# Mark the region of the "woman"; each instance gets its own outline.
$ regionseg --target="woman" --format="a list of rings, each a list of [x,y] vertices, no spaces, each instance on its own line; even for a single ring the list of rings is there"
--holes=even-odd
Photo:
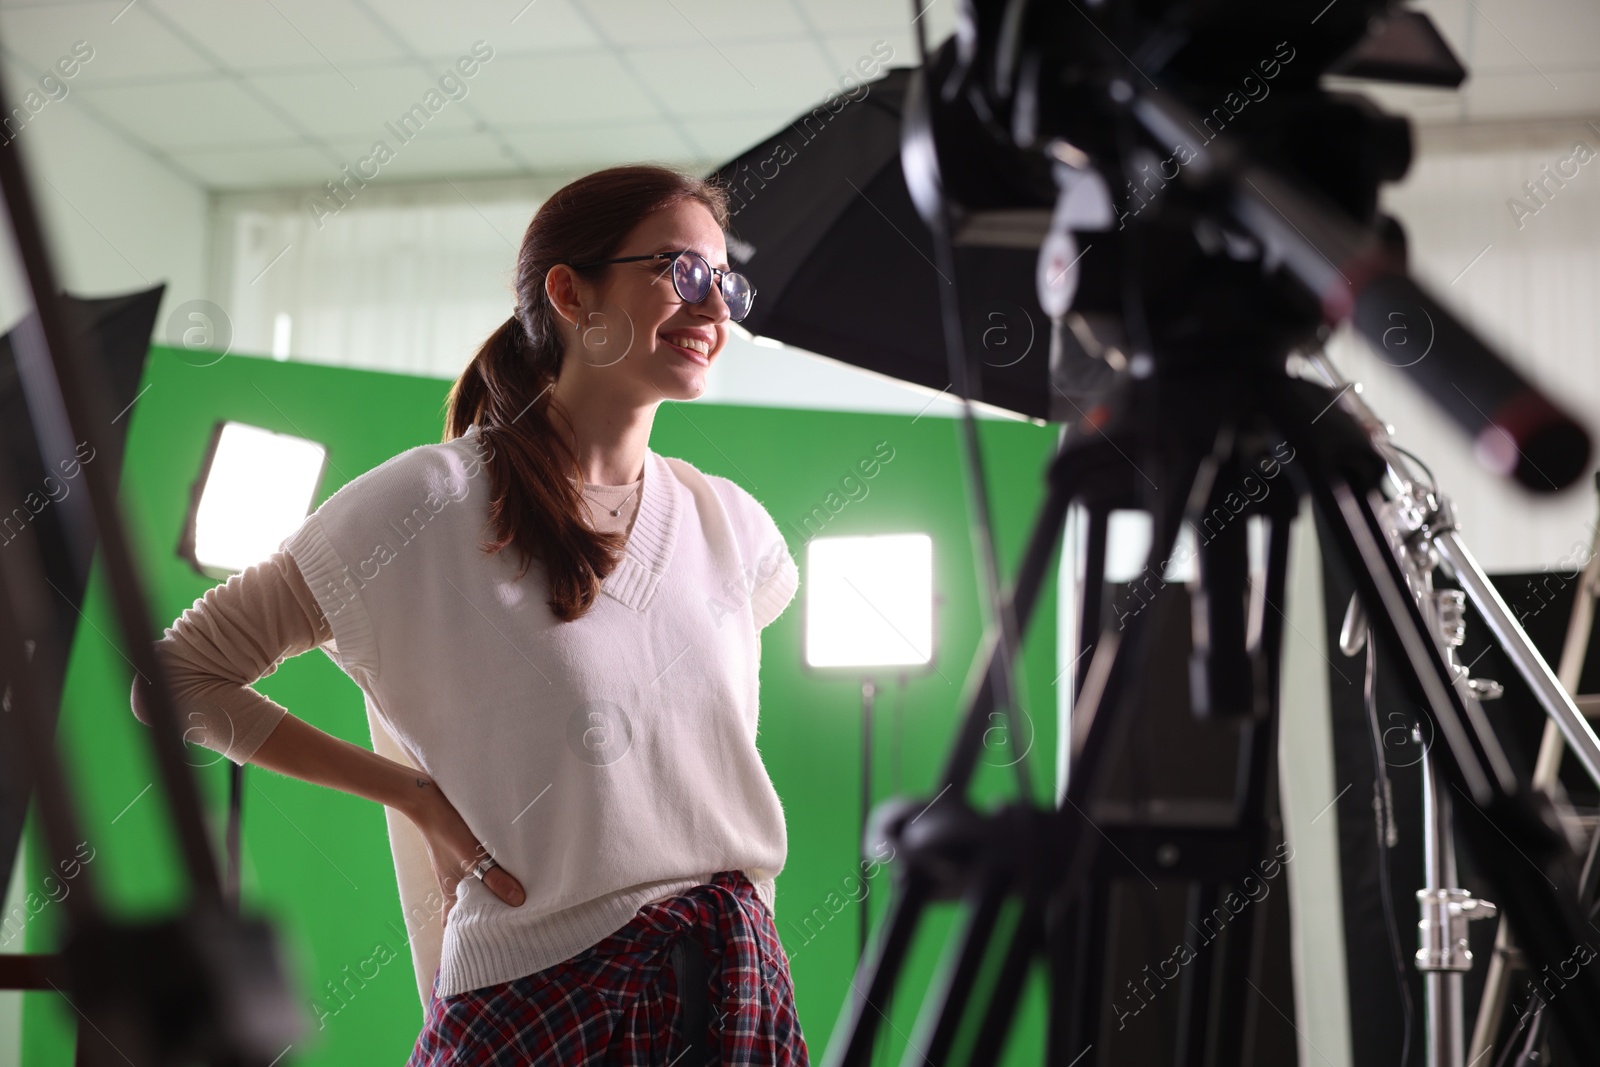
[[[515,313],[487,340],[449,394],[445,442],[410,449],[341,487],[271,557],[205,594],[157,643],[192,738],[228,756],[386,804],[403,896],[408,882],[396,824],[406,822],[419,834],[444,908],[440,962],[410,1065],[808,1063],[785,956],[772,919],[773,884],[787,851],[782,807],[755,747],[760,629],[784,610],[798,588],[798,571],[772,518],[745,489],[647,447],[659,403],[694,398],[754,293],[725,263],[726,196],[718,187],[665,168],[631,165],[590,174],[555,193],[531,220],[517,258]],[[374,732],[391,735],[404,763],[329,736],[247,687],[287,657],[319,645],[363,688]]]

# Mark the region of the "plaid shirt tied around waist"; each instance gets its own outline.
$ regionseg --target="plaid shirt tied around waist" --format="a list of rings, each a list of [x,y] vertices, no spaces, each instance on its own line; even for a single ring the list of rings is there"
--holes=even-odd
[[[525,977],[443,998],[431,996],[423,1029],[406,1067],[527,1067],[531,1065],[602,1067],[809,1067],[808,1053],[795,1010],[789,967],[771,915],[742,871],[723,871],[685,893],[644,905],[623,928],[568,960]],[[707,1034],[683,1035],[674,950],[683,937],[700,942],[710,960],[706,1000],[711,1023]],[[686,1037],[694,1046],[683,1058]]]

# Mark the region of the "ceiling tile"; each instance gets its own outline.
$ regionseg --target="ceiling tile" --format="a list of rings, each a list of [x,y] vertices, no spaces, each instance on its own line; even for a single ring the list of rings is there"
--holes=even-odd
[[[723,43],[754,40],[803,37],[809,30],[788,0],[752,0],[734,5],[718,0],[578,0],[613,43],[621,46]]]
[[[569,0],[458,0],[448,3],[413,3],[403,12],[392,12],[388,4],[378,12],[417,53],[428,56],[451,57],[481,39],[499,55],[515,52],[544,52],[562,49],[586,49],[602,47],[603,42]]]
[[[559,127],[529,128],[501,131],[536,170],[576,169],[650,160],[671,163],[684,163],[691,154],[669,126],[659,121],[612,124],[590,123]]]
[[[876,73],[917,61],[913,29],[904,0],[758,0],[738,8],[703,0],[266,0],[98,0],[52,3],[0,1],[0,60],[13,95],[83,39],[96,51],[72,81],[64,108],[76,101],[133,140],[225,189],[330,180],[384,139],[396,155],[379,180],[585,168],[640,158],[699,164],[731,158],[821,103],[828,93],[851,89],[863,62]],[[1600,114],[1600,67],[1588,53],[1600,33],[1600,5],[1591,0],[1416,0],[1474,74],[1463,93],[1361,83],[1383,106],[1429,124]],[[391,128],[477,40],[495,52],[453,100],[446,86],[416,139],[402,142]],[[923,23],[935,43],[950,31],[960,0],[933,0]],[[246,85],[213,70],[211,57],[245,71]],[[508,159],[496,134],[514,147]]]
[[[917,61],[916,45],[910,29],[902,27],[883,27],[879,26],[846,33],[831,33],[822,38],[822,45],[831,69],[836,70],[836,78],[847,72],[858,74],[864,69],[877,76],[890,67],[915,65]]]
[[[341,139],[384,138],[393,136],[384,124],[397,124],[403,115],[413,115],[413,107],[421,106],[429,117],[418,123],[424,131],[440,130],[460,134],[471,132],[477,124],[463,105],[474,100],[474,94],[489,68],[480,66],[475,76],[441,80],[441,74],[411,64],[348,70],[359,88],[354,90],[343,77],[328,71],[252,75],[247,79],[315,135]],[[432,101],[427,100],[429,89],[438,93]],[[437,112],[428,107],[429,102],[438,104]]]
[[[75,43],[83,40],[93,53],[69,82],[73,87],[115,80],[189,75],[212,72],[213,65],[177,38],[141,4],[120,1],[62,4],[38,7],[0,9],[0,47],[41,71],[54,66],[59,58],[70,54]]]
[[[711,159],[720,164],[755,146],[786,127],[785,119],[763,114],[758,116],[740,116],[721,118],[701,118],[684,120],[683,124],[686,131]]]
[[[218,77],[156,84],[78,90],[81,98],[135,137],[167,150],[244,147],[255,142],[295,140],[298,133],[230,80]]]
[[[844,72],[831,72],[818,48],[805,40],[780,44],[745,44],[729,50],[701,43],[661,49],[632,49],[627,52],[628,61],[671,111],[683,117],[745,115],[759,111],[770,111],[779,123],[822,102],[828,94],[849,89],[839,81]]]
[[[335,175],[335,170],[321,152],[301,144],[287,143],[281,145],[242,149],[195,149],[171,153],[174,161],[194,173],[211,188],[222,189],[265,188],[286,185],[311,184],[328,180]]]
[[[233,69],[244,71],[278,68],[321,68],[337,71],[351,64],[391,61],[404,58],[405,50],[349,0],[231,0],[226,4],[211,0],[141,0],[169,20],[180,33],[187,34]]]
[[[481,84],[472,98],[480,114],[489,122],[510,126],[523,126],[541,122],[551,124],[590,121],[641,121],[659,116],[656,107],[612,53],[604,50],[555,54],[533,57],[523,55],[497,56],[480,76]]]
[[[378,182],[423,180],[464,175],[516,174],[526,169],[512,156],[506,155],[493,137],[482,134],[459,136],[434,135],[430,133],[402,144],[388,139],[394,151],[392,160],[378,167]],[[335,151],[352,162],[370,155],[371,142],[342,142],[333,146]],[[335,176],[331,174],[319,180],[328,180]]]
[[[829,34],[866,28],[893,27],[909,27],[911,23],[911,3],[907,0],[797,0],[805,17],[818,28],[819,33]],[[924,21],[934,18],[941,13],[936,9],[941,5],[947,5],[953,14],[957,6],[945,0],[935,0],[934,6],[928,7],[928,0],[923,0],[925,10]]]

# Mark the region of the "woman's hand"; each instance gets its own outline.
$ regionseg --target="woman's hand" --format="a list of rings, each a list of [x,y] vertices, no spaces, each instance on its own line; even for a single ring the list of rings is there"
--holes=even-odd
[[[435,782],[418,776],[418,796],[407,813],[422,834],[436,878],[445,899],[444,920],[456,901],[458,886],[463,878],[477,877],[472,872],[474,865],[489,854]],[[525,893],[520,883],[502,867],[496,866],[484,873],[483,882],[500,899],[513,906],[520,906],[525,900]]]

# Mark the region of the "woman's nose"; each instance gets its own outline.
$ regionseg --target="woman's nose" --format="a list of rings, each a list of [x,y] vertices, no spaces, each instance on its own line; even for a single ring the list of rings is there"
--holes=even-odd
[[[696,310],[714,322],[722,322],[730,320],[731,314],[725,299],[722,293],[720,285],[713,284],[706,299],[694,306]]]

